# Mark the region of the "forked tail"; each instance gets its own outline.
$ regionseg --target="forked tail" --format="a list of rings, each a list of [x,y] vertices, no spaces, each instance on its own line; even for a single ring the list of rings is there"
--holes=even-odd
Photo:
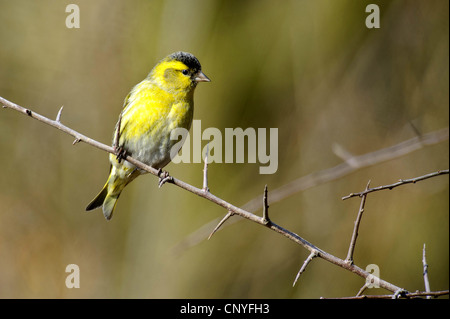
[[[102,207],[104,217],[108,220],[112,219],[111,218],[119,197],[122,191],[126,184],[127,183],[120,183],[117,177],[110,175],[106,183],[103,188],[97,196],[90,202],[86,208],[86,212],[97,208]]]

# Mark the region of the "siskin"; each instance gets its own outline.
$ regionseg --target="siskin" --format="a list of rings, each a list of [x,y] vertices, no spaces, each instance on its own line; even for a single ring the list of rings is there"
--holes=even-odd
[[[110,154],[109,159],[111,164],[109,176],[106,183],[101,191],[86,208],[87,211],[102,207],[103,213],[107,221],[111,218],[118,199],[124,187],[137,177],[145,172],[138,169],[128,162],[122,160],[124,153],[156,169],[163,169],[171,160],[171,148],[179,141],[170,139],[171,131],[177,128],[183,128],[189,130],[193,119],[193,111],[194,107],[193,94],[198,82],[209,82],[210,80],[202,71],[198,59],[190,53],[182,52],[176,52],[161,60],[151,71],[145,79],[134,87],[125,99],[123,109],[121,113],[113,135],[113,143],[118,155]]]

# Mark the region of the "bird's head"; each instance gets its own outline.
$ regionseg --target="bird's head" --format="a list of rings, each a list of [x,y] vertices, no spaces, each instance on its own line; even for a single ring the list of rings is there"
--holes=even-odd
[[[161,60],[153,69],[150,73],[149,76],[158,86],[165,90],[173,92],[190,92],[195,88],[198,82],[208,82],[211,80],[202,72],[200,63],[196,57],[189,53],[180,51],[172,54]]]

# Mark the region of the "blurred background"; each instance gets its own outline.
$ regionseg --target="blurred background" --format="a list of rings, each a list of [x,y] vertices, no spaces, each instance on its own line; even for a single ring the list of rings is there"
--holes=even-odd
[[[381,29],[367,29],[365,6],[373,1],[330,0],[288,1],[162,1],[134,0],[128,1],[84,0],[64,1],[0,0],[0,96],[52,119],[63,105],[62,123],[108,145],[124,98],[132,87],[143,79],[158,60],[180,49],[195,54],[212,82],[198,85],[194,118],[201,121],[202,129],[215,126],[223,133],[226,128],[278,128],[278,171],[273,175],[259,175],[259,164],[210,164],[208,185],[214,194],[238,206],[262,195],[265,183],[273,190],[303,176],[337,165],[343,161],[332,152],[337,143],[353,154],[359,155],[381,149],[422,134],[449,127],[449,2],[445,0],[421,1],[376,1],[381,11]],[[246,220],[227,226],[211,238],[189,246],[183,244],[190,235],[212,220],[226,215],[224,209],[168,183],[159,190],[156,176],[143,175],[128,186],[120,198],[113,220],[106,222],[100,210],[87,213],[84,208],[103,186],[109,170],[108,154],[83,143],[72,145],[72,137],[9,109],[0,109],[0,264],[0,298],[308,298],[354,296],[364,283],[362,278],[320,259],[313,260],[294,288],[291,284],[309,252],[278,234]],[[381,278],[411,291],[424,290],[422,271],[422,246],[426,242],[431,290],[449,289],[449,215],[448,176],[442,176],[368,196],[354,256],[355,263],[364,269],[369,264],[379,265]],[[343,202],[341,196],[364,190],[369,179],[374,187],[448,168],[449,145],[447,140],[396,159],[358,170],[339,179],[302,191],[270,206],[271,219],[329,253],[345,259],[360,201],[357,197]],[[170,174],[199,188],[202,184],[202,163],[167,165]],[[77,264],[80,269],[80,289],[68,289],[65,285],[67,264]],[[72,2],[80,7],[80,29],[66,28],[66,6]],[[386,294],[384,289],[372,289],[365,294]]]

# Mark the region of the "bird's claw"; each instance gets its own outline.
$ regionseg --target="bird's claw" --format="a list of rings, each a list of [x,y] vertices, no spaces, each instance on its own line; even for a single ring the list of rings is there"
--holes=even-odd
[[[405,296],[407,292],[405,289],[399,288],[401,289],[399,289],[393,294],[392,299],[399,299],[401,297],[405,297]]]
[[[171,177],[167,171],[162,171],[162,169],[159,169],[158,172],[159,180],[158,187],[160,188],[167,182],[172,182],[173,180],[173,178]]]
[[[116,157],[116,158],[119,163],[126,158],[127,154],[126,150],[123,147],[119,146],[120,147],[115,146],[114,149]]]

